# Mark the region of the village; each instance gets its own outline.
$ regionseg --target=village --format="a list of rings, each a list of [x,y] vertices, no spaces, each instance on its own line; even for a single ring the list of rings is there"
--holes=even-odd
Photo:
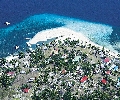
[[[19,51],[18,54],[12,55],[14,59],[10,60],[8,60],[5,58],[1,58],[0,61],[0,100],[119,100],[120,98],[120,56],[119,54],[117,58],[109,53],[111,51],[106,51],[103,46],[102,50],[90,44],[89,45],[79,42],[79,40],[72,40],[69,38],[67,38],[63,41],[61,41],[56,39],[47,44],[43,43],[42,45],[36,45],[36,49],[34,50],[29,49],[25,52]]]

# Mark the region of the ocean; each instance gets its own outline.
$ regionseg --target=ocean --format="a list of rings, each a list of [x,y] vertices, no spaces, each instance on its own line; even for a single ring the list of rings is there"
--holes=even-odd
[[[81,19],[86,20],[93,22],[97,22],[119,27],[120,25],[120,0],[74,0],[76,1],[70,0],[38,0],[11,0],[13,1],[7,0],[0,0],[0,27],[6,27],[3,23],[7,21],[12,23],[10,24],[13,25],[20,22],[24,19],[28,18],[30,16],[37,14],[47,13],[56,14],[64,16],[72,17]]]
[[[0,57],[5,57],[18,51],[18,50],[15,49],[15,46],[18,45],[21,47],[18,49],[24,51],[27,47],[26,42],[29,41],[24,38],[31,38],[40,31],[53,28],[60,27],[64,27],[68,28],[77,32],[81,32],[92,41],[98,44],[106,47],[113,51],[116,51],[120,53],[120,16],[120,1],[118,0],[75,0],[74,2],[71,0],[28,0],[11,0],[13,1],[7,0],[0,0],[0,52]],[[7,21],[11,23],[8,27],[3,23]]]

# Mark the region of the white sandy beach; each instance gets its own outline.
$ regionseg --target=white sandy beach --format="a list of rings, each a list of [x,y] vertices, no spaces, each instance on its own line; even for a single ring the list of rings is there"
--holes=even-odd
[[[39,32],[30,40],[29,41],[28,43],[31,44],[35,44],[40,41],[47,41],[47,39],[49,39],[53,38],[58,37],[59,40],[63,40],[69,37],[70,38],[72,39],[70,40],[78,40],[79,38],[79,41],[82,41],[84,45],[86,43],[87,44],[91,44],[93,46],[99,47],[101,49],[104,47],[102,46],[101,46],[97,44],[96,44],[88,39],[88,38],[83,35],[83,33],[78,32],[80,33],[74,31],[67,28],[59,27],[61,28],[55,28],[46,30]],[[117,53],[110,51],[110,55],[117,57],[118,53]],[[109,51],[106,47],[105,50]]]
[[[11,55],[12,56],[7,56],[6,59],[9,63],[12,59],[14,59],[18,58],[18,56],[15,56]]]
[[[58,37],[59,40],[63,40],[69,37],[69,39],[70,37],[72,41],[74,38],[74,40],[78,40],[83,42],[83,44],[88,43],[86,44],[91,44],[92,45],[100,48],[101,49],[104,47],[102,46],[101,46],[97,44],[96,44],[88,39],[88,38],[84,36],[84,33],[76,32],[67,28],[59,27],[61,28],[55,28],[46,30],[39,32],[30,40],[29,41],[28,43],[31,44],[35,44],[40,41],[47,41],[47,39],[49,39],[53,38]],[[110,51],[110,55],[112,55],[116,57],[117,57],[118,53],[117,53]],[[109,51],[106,47],[105,50]]]
[[[69,37],[73,40],[74,39],[79,39],[83,41],[84,43],[84,41],[88,41],[88,39],[84,36],[82,34],[78,33],[66,28],[62,28],[61,26],[61,28],[47,29],[49,30],[42,31],[37,33],[29,42],[31,44],[35,44],[39,41],[47,41],[47,39],[49,39],[53,38],[58,37],[58,39],[63,40]]]

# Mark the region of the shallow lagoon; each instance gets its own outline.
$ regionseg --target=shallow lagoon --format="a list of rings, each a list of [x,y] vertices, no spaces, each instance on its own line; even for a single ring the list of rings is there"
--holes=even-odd
[[[17,49],[20,50],[24,51],[27,47],[26,41],[27,43],[28,41],[28,40],[24,38],[33,38],[34,35],[43,30],[60,27],[63,27],[68,28],[74,31],[83,33],[86,37],[87,37],[92,41],[113,51],[117,50],[119,52],[120,45],[119,32],[119,28],[117,29],[113,28],[112,26],[98,23],[90,22],[78,19],[62,16],[60,16],[52,14],[41,14],[39,15],[35,15],[28,18],[17,24],[7,28],[1,29],[0,30],[0,57],[5,57],[18,51],[15,48],[16,44],[17,45],[21,48]]]

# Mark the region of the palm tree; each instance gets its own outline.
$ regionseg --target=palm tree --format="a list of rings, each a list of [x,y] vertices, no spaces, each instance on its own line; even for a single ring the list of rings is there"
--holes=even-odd
[[[91,48],[91,44],[88,44],[88,49],[90,49]]]
[[[59,40],[58,39],[58,43],[60,46],[62,42]]]
[[[72,91],[68,90],[64,93],[63,98],[63,100],[71,100],[71,92]]]
[[[2,76],[0,78],[0,82],[2,86],[3,87],[8,88],[11,84],[12,86],[13,79],[10,78],[6,73],[2,73]]]
[[[21,51],[18,52],[19,57],[18,58],[20,59],[25,57],[25,53]]]
[[[29,88],[31,87],[27,85],[29,84],[22,84],[21,89],[24,89]]]
[[[33,94],[31,98],[33,99],[31,100],[39,100],[40,98],[36,93],[36,92],[35,88]]]
[[[6,62],[7,62],[5,58],[1,58],[0,61],[0,66],[4,65]]]
[[[45,87],[45,89],[40,92],[41,93],[36,94],[37,90],[34,90],[34,92],[32,98],[34,100],[60,100],[60,96],[57,90],[51,90],[48,88],[47,90]]]

